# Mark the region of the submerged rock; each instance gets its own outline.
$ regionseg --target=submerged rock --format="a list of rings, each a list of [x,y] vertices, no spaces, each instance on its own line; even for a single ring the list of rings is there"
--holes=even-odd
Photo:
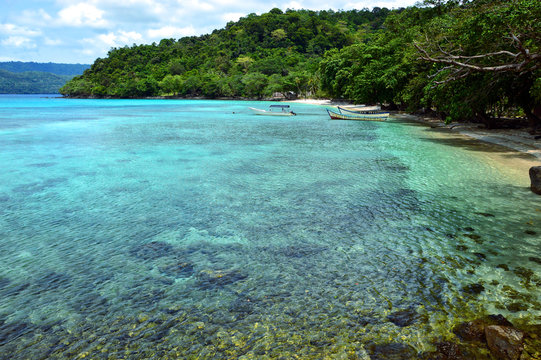
[[[480,215],[486,217],[494,217],[496,216],[490,213],[484,212],[476,212],[477,215]]]
[[[244,274],[237,270],[212,270],[208,269],[202,271],[198,273],[199,286],[204,289],[208,289],[216,287],[222,287],[236,282],[244,279],[248,276]]]
[[[425,360],[470,360],[469,354],[465,354],[465,351],[462,350],[460,345],[450,342],[445,341],[436,344],[436,351],[432,352],[424,353],[420,356],[420,359]]]
[[[367,348],[371,360],[414,360],[418,359],[417,352],[412,347],[405,344],[399,343],[388,343],[384,344],[369,344]]]
[[[477,240],[481,240],[481,236],[477,234],[464,234],[464,236],[465,236],[477,242],[479,241]]]
[[[153,241],[153,242],[135,246],[130,249],[130,254],[135,257],[140,259],[147,260],[153,260],[157,259],[161,257],[167,256],[172,254],[174,249],[172,245],[164,242]]]
[[[512,270],[516,275],[522,279],[526,285],[529,285],[534,275],[534,272],[530,269],[523,267],[519,266]]]
[[[491,315],[468,322],[462,323],[453,328],[453,332],[462,340],[469,342],[486,342],[485,328],[490,325],[495,325],[512,327],[513,326],[504,316],[500,315]]]
[[[476,252],[474,253],[473,253],[477,258],[484,261],[485,259],[486,261],[486,255],[482,253]]]
[[[8,278],[0,277],[0,289],[2,289],[11,283],[11,282]]]
[[[486,339],[488,347],[491,353],[496,359],[507,360],[518,360],[524,348],[523,345],[524,334],[523,332],[512,327],[496,325],[490,325],[485,328]]]
[[[166,275],[171,276],[177,278],[186,278],[192,276],[194,272],[194,267],[191,263],[187,262],[174,262],[160,267],[158,268],[160,272]]]
[[[36,279],[36,281],[33,287],[37,292],[53,290],[59,288],[66,287],[70,284],[71,280],[70,276],[61,273],[57,273],[53,271],[48,273],[45,275]]]
[[[526,304],[518,302],[514,302],[506,306],[506,309],[510,311],[511,312],[527,311],[529,308]]]
[[[530,187],[531,191],[537,194],[541,195],[541,166],[534,166],[529,169],[529,174],[531,182],[531,186]]]
[[[413,324],[418,321],[422,317],[415,310],[410,308],[410,309],[403,310],[395,312],[387,316],[387,319],[394,324],[400,327],[404,327],[409,326]]]
[[[473,295],[477,295],[484,291],[485,289],[483,285],[479,283],[472,283],[474,284],[470,284],[463,287],[462,290],[465,293]]]
[[[485,329],[486,321],[482,319],[477,319],[472,321],[459,324],[452,331],[462,340],[469,342],[485,342]]]
[[[229,305],[229,312],[236,313],[237,319],[241,319],[250,314],[254,312],[254,302],[250,298],[243,296],[239,296]]]
[[[282,255],[286,257],[297,258],[302,258],[319,254],[327,250],[327,248],[323,246],[311,245],[290,245],[277,249],[276,252],[277,254]]]
[[[26,323],[2,323],[0,326],[0,346],[6,345],[8,343],[14,340],[19,338],[24,335],[30,333],[32,330],[30,326]]]

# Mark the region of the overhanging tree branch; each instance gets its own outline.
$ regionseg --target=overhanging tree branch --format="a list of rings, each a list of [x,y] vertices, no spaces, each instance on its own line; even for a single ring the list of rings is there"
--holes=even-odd
[[[518,51],[515,53],[507,50],[503,50],[481,54],[473,55],[469,56],[465,55],[455,55],[443,49],[438,45],[438,51],[436,55],[432,55],[417,43],[413,44],[421,55],[419,59],[435,63],[446,64],[450,66],[477,72],[506,72],[513,71],[519,73],[526,70],[531,71],[541,68],[541,54],[535,53],[532,54],[529,49],[525,48],[521,40],[514,33],[510,33],[513,44]],[[473,63],[475,60],[488,59],[505,55],[514,61],[502,64],[492,65],[486,65]],[[496,62],[493,58],[491,62]]]

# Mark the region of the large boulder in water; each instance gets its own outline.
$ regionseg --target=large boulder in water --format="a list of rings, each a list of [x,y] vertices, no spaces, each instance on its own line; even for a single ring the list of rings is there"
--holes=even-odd
[[[516,360],[520,359],[521,354],[524,348],[523,343],[524,333],[512,327],[496,325],[490,325],[485,328],[486,339],[489,350],[494,357],[499,360]]]
[[[531,182],[531,191],[537,194],[541,195],[541,166],[534,166],[529,169],[529,174]]]

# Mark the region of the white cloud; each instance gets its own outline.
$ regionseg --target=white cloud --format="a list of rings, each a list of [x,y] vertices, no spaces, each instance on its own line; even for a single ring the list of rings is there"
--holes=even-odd
[[[36,10],[32,9],[33,10],[24,10],[19,18],[20,23],[27,24],[33,26],[47,26],[51,24],[53,19],[44,9],[40,9]]]
[[[0,34],[12,35],[29,36],[34,37],[32,36],[37,36],[41,34],[41,31],[35,30],[30,29],[13,24],[0,24]]]
[[[150,39],[178,38],[196,35],[197,33],[193,26],[189,26],[181,28],[172,26],[165,26],[158,29],[152,29],[148,30],[147,34]]]
[[[2,40],[1,44],[5,46],[20,48],[25,48],[29,49],[37,47],[36,46],[36,45],[32,39],[26,37],[20,36],[11,36],[6,39]]]
[[[108,0],[6,0],[14,5],[5,9],[0,5],[2,16],[0,26],[0,54],[5,57],[47,61],[53,59],[64,59],[60,62],[91,62],[97,57],[104,57],[111,48],[135,44],[149,44],[163,39],[205,34],[224,27],[229,21],[237,21],[251,13],[261,14],[269,11],[273,8],[286,9],[304,9],[319,10],[326,9],[343,10],[379,7],[395,8],[414,4],[417,0],[274,0],[268,2],[256,0]],[[36,48],[35,53],[28,49]],[[0,4],[6,1],[0,0]]]
[[[69,6],[63,9],[58,13],[61,23],[65,25],[79,27],[85,26],[94,27],[104,27],[108,26],[107,21],[103,19],[104,11],[89,3],[80,3],[75,5]]]
[[[217,8],[214,5],[209,2],[208,2],[196,0],[192,2],[190,2],[188,6],[184,5],[189,11],[201,11],[208,12],[213,11]]]
[[[239,12],[229,12],[231,13],[226,13],[221,16],[221,19],[226,23],[232,21],[237,21],[242,17],[246,16],[247,14]]]
[[[286,4],[285,5],[287,9],[306,9],[307,7],[300,3],[296,1],[292,1]]]
[[[113,47],[121,47],[127,45],[131,45],[134,43],[143,43],[143,36],[139,33],[132,31],[130,32],[122,31],[115,32],[110,32],[105,34],[101,34],[93,38],[86,38],[79,41],[83,44],[83,48],[80,52],[88,56],[102,56]]]
[[[46,37],[44,40],[44,44],[50,46],[55,46],[63,44],[63,41],[59,39],[53,39]]]

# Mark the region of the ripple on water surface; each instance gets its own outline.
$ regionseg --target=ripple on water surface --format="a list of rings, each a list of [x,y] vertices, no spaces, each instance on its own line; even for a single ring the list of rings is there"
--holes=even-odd
[[[261,357],[303,358],[342,357],[379,359],[414,358],[432,347],[433,342],[450,337],[452,326],[487,313],[503,313],[507,318],[539,320],[540,312],[539,200],[470,150],[431,140],[423,128],[392,120],[381,124],[326,120],[323,109],[299,105],[295,119],[276,119],[251,116],[245,102],[135,101],[92,101],[42,99],[35,104],[49,108],[41,120],[31,118],[32,106],[17,109],[17,118],[0,135],[2,142],[0,184],[0,297],[0,357],[19,358],[216,358]]]

